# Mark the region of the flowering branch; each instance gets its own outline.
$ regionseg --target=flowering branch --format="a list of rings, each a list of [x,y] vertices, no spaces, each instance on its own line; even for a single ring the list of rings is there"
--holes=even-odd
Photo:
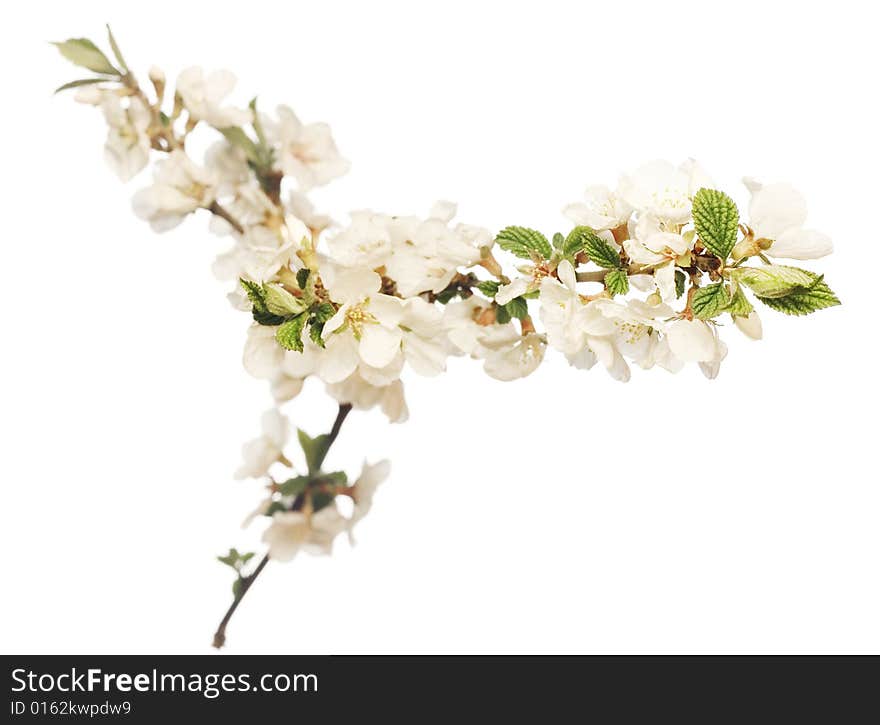
[[[135,177],[158,155],[152,182],[133,196],[134,212],[160,233],[176,226],[202,208],[212,213],[210,229],[231,243],[213,264],[216,276],[231,283],[230,302],[253,319],[244,346],[244,366],[250,375],[268,381],[275,405],[262,417],[262,435],[244,445],[244,461],[236,477],[264,481],[268,492],[245,524],[261,517],[269,522],[261,537],[269,551],[247,575],[255,553],[233,550],[219,559],[235,571],[234,598],[215,635],[214,646],[222,646],[229,619],[269,560],[288,561],[300,553],[329,554],[342,532],[352,540],[354,527],[370,510],[376,488],[389,475],[387,462],[366,465],[351,485],[344,471],[324,471],[324,460],[350,410],[378,407],[395,423],[408,418],[402,379],[404,369],[426,377],[443,373],[449,356],[464,355],[480,361],[487,375],[506,382],[532,374],[552,348],[578,370],[599,364],[616,380],[629,380],[630,365],[676,372],[693,363],[709,378],[717,376],[728,349],[718,333],[729,322],[752,340],[763,336],[756,303],[786,315],[800,316],[840,304],[821,274],[777,261],[818,259],[833,251],[829,236],[806,227],[806,200],[788,184],[746,180],[748,219],[697,163],[651,162],[621,177],[616,188],[589,186],[583,199],[563,208],[571,228],[551,235],[526,226],[509,226],[494,234],[479,226],[454,222],[456,205],[438,201],[424,218],[356,210],[344,226],[314,209],[306,194],[348,171],[326,123],[305,124],[285,105],[268,115],[253,100],[244,107],[226,103],[235,81],[227,71],[182,70],[169,94],[164,73],[155,67],[148,73],[153,92],[140,86],[108,30],[112,59],[86,38],[71,39],[55,45],[67,59],[91,73],[58,89],[76,89],[76,100],[99,108],[109,126],[104,156],[123,182]],[[292,431],[282,408],[309,381],[320,382],[340,407],[331,431],[315,438],[298,429],[299,455],[286,450]],[[193,159],[186,147],[191,133],[214,138],[202,160]],[[338,495],[351,497],[354,510],[345,517],[336,504]]]
[[[228,562],[225,557],[221,557],[221,561],[231,565],[240,574],[233,585],[233,600],[223,617],[213,637],[212,646],[218,649],[224,646],[226,638],[226,629],[232,617],[246,593],[269,562],[270,558],[269,554],[264,555],[252,572],[245,576],[241,576],[241,567],[246,564],[248,559],[242,559],[235,550],[230,550]],[[331,430],[327,435],[326,450],[328,451],[335,441],[345,420],[353,407],[349,404],[340,404]],[[296,511],[302,508],[305,498],[305,494],[299,493],[290,506],[289,511]]]

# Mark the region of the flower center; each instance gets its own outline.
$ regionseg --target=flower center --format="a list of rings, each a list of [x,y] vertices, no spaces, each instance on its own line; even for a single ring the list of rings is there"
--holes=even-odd
[[[356,338],[360,339],[364,324],[378,323],[378,320],[364,308],[363,304],[351,306],[346,313],[346,321]]]

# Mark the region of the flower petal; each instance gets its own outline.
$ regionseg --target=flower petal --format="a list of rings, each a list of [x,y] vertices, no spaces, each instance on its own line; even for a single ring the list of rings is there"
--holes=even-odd
[[[765,253],[769,256],[803,260],[820,258],[829,254],[833,251],[833,245],[829,236],[818,231],[799,228],[790,228],[781,234]]]
[[[672,354],[683,362],[709,362],[715,359],[716,351],[716,343],[714,334],[706,322],[699,320],[690,320],[682,319],[671,323],[667,329],[667,341]]]
[[[376,368],[382,368],[391,363],[399,351],[402,333],[399,328],[391,329],[375,324],[364,325],[359,346],[359,353],[361,358],[366,364]]]

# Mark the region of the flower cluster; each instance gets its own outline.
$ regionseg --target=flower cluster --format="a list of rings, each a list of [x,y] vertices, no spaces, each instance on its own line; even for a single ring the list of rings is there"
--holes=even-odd
[[[590,186],[581,200],[563,209],[572,227],[551,235],[519,225],[497,232],[455,221],[456,205],[442,200],[421,217],[356,210],[342,224],[315,210],[305,193],[344,174],[348,169],[326,124],[304,124],[288,106],[267,114],[253,101],[242,108],[226,101],[236,82],[229,72],[190,68],[180,73],[172,90],[159,68],[149,71],[150,88],[139,84],[110,35],[114,62],[87,39],[73,39],[57,45],[66,58],[96,74],[61,88],[77,87],[77,100],[99,107],[108,125],[105,158],[123,182],[135,176],[155,158],[152,182],[134,195],[134,212],[161,233],[201,210],[210,213],[210,229],[230,244],[213,263],[216,276],[230,283],[229,301],[252,318],[244,345],[243,364],[251,375],[268,381],[277,406],[264,416],[262,436],[247,444],[238,477],[264,479],[270,493],[253,514],[271,519],[263,537],[271,559],[290,560],[298,551],[329,553],[337,535],[350,530],[369,510],[376,487],[388,475],[387,463],[368,465],[351,486],[343,472],[325,472],[322,462],[339,429],[315,438],[298,432],[307,465],[298,472],[285,453],[290,427],[279,407],[299,393],[308,378],[318,379],[340,406],[339,425],[349,410],[378,407],[395,423],[408,417],[401,376],[406,368],[426,377],[443,373],[450,355],[479,359],[486,374],[504,382],[530,375],[552,347],[576,368],[587,369],[598,363],[616,380],[627,381],[632,365],[676,372],[692,362],[712,379],[728,351],[718,332],[727,319],[749,338],[760,339],[763,330],[754,301],[784,314],[801,315],[840,303],[821,275],[776,260],[809,260],[831,253],[831,239],[807,227],[804,197],[788,184],[744,181],[750,196],[747,217],[697,163],[652,162],[622,176],[616,187]],[[250,557],[233,551],[222,560],[236,570],[236,602],[253,579],[240,573]],[[186,148],[194,132],[214,139],[199,161]],[[338,497],[350,498],[354,507],[346,517],[337,506]]]

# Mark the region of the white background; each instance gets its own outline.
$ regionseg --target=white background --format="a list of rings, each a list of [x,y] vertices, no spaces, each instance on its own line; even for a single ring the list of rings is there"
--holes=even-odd
[[[8,652],[205,652],[229,597],[230,573],[212,559],[231,545],[254,546],[260,531],[241,532],[239,522],[261,497],[257,483],[232,481],[242,441],[255,435],[269,392],[239,367],[246,318],[229,307],[208,266],[226,242],[208,234],[202,217],[160,237],[130,213],[129,199],[146,175],[123,187],[102,163],[103,122],[96,112],[50,90],[78,75],[46,42],[81,35],[103,42],[103,22],[110,21],[130,64],[144,76],[149,64],[161,64],[171,78],[189,64],[233,68],[241,79],[236,101],[289,102],[306,121],[328,120],[354,171],[315,197],[335,215],[360,206],[398,213],[424,213],[436,198],[458,199],[462,219],[496,229],[511,223],[563,230],[562,205],[578,199],[587,183],[615,183],[618,174],[652,158],[697,158],[743,202],[742,174],[795,182],[811,202],[810,225],[833,234],[837,254],[806,266],[822,271],[845,305],[801,320],[764,312],[765,341],[752,343],[727,326],[722,333],[732,349],[717,381],[708,382],[697,372],[636,371],[628,386],[613,382],[600,369],[579,373],[555,359],[528,380],[505,384],[486,379],[476,363],[459,358],[443,379],[408,379],[411,422],[390,427],[379,413],[351,415],[331,459],[354,474],[362,458],[391,457],[394,469],[352,550],[342,541],[334,557],[270,566],[247,597],[229,629],[229,652],[770,652],[879,651],[876,292],[878,144],[876,27],[868,3],[651,3],[249,2],[26,3],[4,39],[3,185],[2,536],[4,557],[0,648]],[[328,427],[335,410],[315,388],[289,408],[295,423],[317,434]]]

